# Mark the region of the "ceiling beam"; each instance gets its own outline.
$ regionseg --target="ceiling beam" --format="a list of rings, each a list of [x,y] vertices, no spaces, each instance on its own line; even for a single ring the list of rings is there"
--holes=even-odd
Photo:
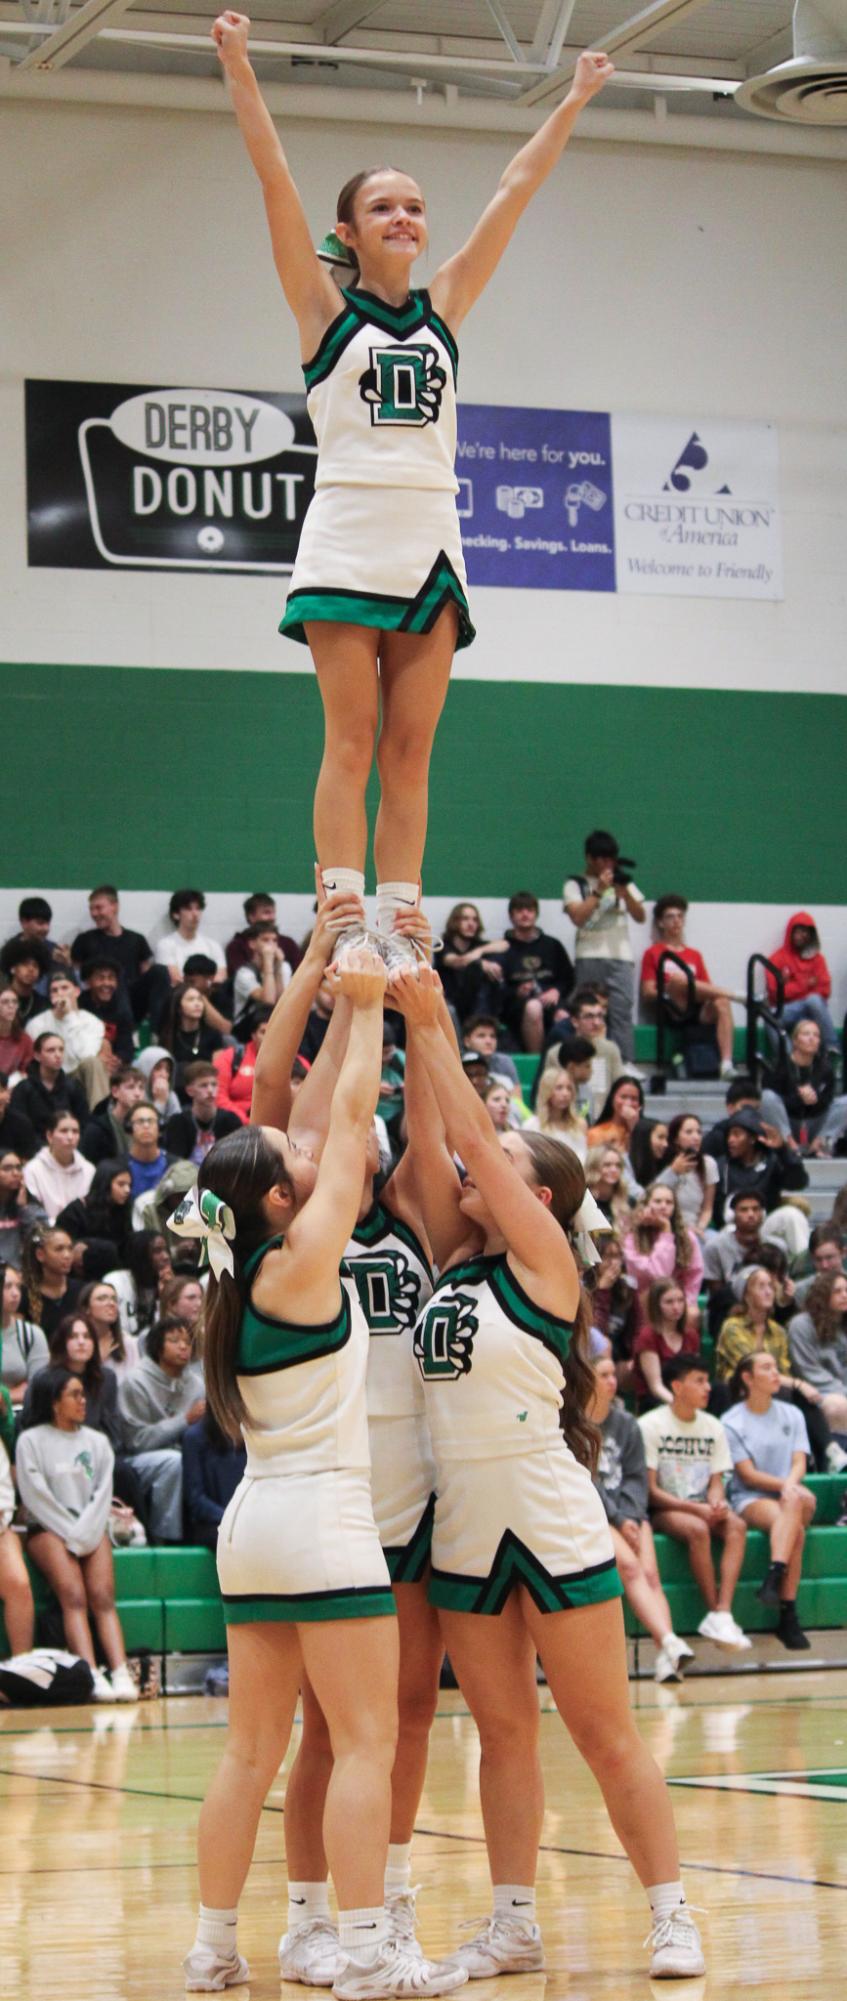
[[[323,42],[331,46],[380,10],[385,0],[333,0],[331,4],[315,17],[310,24],[311,28],[319,31]]]
[[[690,12],[707,3],[707,0],[654,0],[638,14],[631,17],[603,38],[604,49],[610,55],[636,52],[644,42],[666,25],[676,24]],[[574,74],[577,57],[571,57],[566,62],[524,93],[520,101],[525,105],[532,106],[561,95]]]
[[[19,66],[23,70],[31,69],[46,71],[57,69],[71,61],[101,30],[109,22],[118,19],[132,4],[132,0],[87,0],[85,4],[42,40],[24,56]]]
[[[488,8],[512,57],[514,63],[523,63],[523,53],[515,36],[501,0],[486,0]]]

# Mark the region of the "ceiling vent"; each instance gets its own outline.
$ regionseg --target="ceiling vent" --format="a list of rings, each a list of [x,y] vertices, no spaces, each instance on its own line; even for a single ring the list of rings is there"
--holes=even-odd
[[[761,75],[747,80],[736,92],[734,102],[749,112],[794,123],[821,126],[847,125],[847,0],[796,0],[793,17],[794,58]]]

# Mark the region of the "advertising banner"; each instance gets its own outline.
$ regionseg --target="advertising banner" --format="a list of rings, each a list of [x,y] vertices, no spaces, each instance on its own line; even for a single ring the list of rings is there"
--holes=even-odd
[[[763,422],[675,419],[614,414],[611,421],[615,480],[615,527],[618,592],[625,593],[780,599],[783,594],[776,427]]]
[[[600,413],[462,404],[459,408],[456,468],[460,484],[458,503],[469,584],[504,587],[604,591],[616,589],[609,415]]]

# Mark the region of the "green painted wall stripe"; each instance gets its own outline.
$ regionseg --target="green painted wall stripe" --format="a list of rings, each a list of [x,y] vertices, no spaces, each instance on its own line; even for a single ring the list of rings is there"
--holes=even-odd
[[[579,865],[583,835],[593,825],[613,826],[625,851],[638,857],[638,879],[647,894],[678,886],[693,900],[838,904],[844,897],[842,848],[835,834],[847,760],[847,700],[835,696],[458,680],[451,687],[434,752],[425,886],[432,895],[501,896],[525,884],[542,897],[559,897],[564,876]],[[15,774],[15,798],[26,803],[4,826],[2,877],[6,884],[80,889],[113,874],[124,889],[163,888],[196,878],[207,892],[244,891],[264,877],[294,893],[312,890],[311,798],[323,741],[320,702],[312,674],[9,665],[4,674],[4,769]]]

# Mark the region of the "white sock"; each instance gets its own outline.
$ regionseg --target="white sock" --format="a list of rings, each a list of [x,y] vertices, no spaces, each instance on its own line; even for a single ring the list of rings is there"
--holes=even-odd
[[[648,1886],[647,1891],[653,1917],[657,1924],[670,1917],[677,1908],[686,1902],[684,1889],[681,1880]]]
[[[363,898],[365,889],[365,877],[363,871],[341,867],[328,867],[321,870],[322,885],[327,894],[335,892],[356,895]]]
[[[384,935],[390,933],[393,929],[395,913],[402,908],[417,909],[419,900],[419,883],[394,881],[377,884],[376,897],[376,931]]]
[[[316,1919],[330,1919],[328,1883],[325,1879],[320,1881],[300,1882],[288,1881],[288,1931]]]
[[[508,1918],[516,1923],[534,1924],[536,1916],[534,1885],[527,1886],[516,1884],[494,1884],[493,1889],[493,1908],[495,1917]]]
[[[371,1966],[379,1958],[388,1936],[388,1925],[384,1905],[377,1907],[343,1910],[339,1910],[338,1919],[339,1944],[358,1962]]]
[[[204,1906],[200,1903],[195,1943],[213,1951],[221,1957],[230,1958],[236,1954],[237,1907],[232,1909],[214,1909]]]
[[[386,1901],[390,1896],[400,1894],[411,1887],[411,1842],[401,1844],[389,1844],[385,1874],[385,1891]]]

